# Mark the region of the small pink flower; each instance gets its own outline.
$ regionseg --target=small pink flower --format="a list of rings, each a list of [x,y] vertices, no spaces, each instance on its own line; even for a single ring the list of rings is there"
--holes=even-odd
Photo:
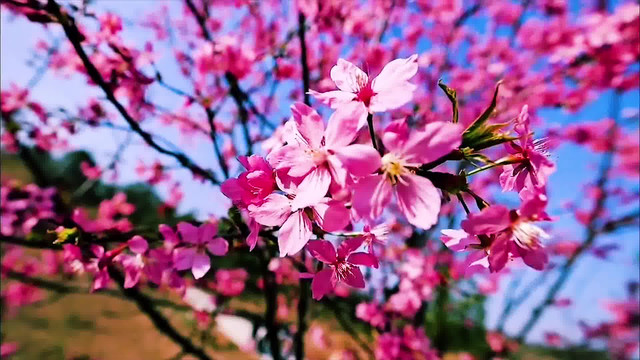
[[[377,77],[373,79],[355,65],[343,59],[339,59],[337,63],[331,70],[331,77],[339,90],[320,93],[312,90],[310,93],[324,103],[341,112],[345,111],[354,114],[357,119],[357,129],[361,128],[366,122],[367,114],[392,110],[403,106],[412,100],[414,91],[418,87],[408,81],[418,72],[418,56],[414,54],[407,59],[397,59],[390,62],[385,66]]]
[[[461,142],[462,128],[456,124],[437,122],[427,124],[422,130],[410,132],[404,121],[397,121],[389,125],[383,139],[384,147],[390,151],[382,157],[382,173],[367,176],[359,180],[354,186],[353,201],[353,206],[359,215],[372,220],[380,216],[390,201],[392,192],[395,192],[400,210],[411,224],[423,229],[428,229],[436,223],[441,203],[439,192],[429,179],[415,174],[415,170],[423,164],[433,161],[448,153],[458,147]]]
[[[241,295],[240,294],[244,291],[245,283],[248,278],[248,274],[246,270],[242,269],[221,269],[216,272],[215,276],[216,282],[215,289],[221,294],[228,297]]]
[[[0,358],[7,358],[13,355],[17,352],[19,348],[16,342],[3,342],[0,346]]]
[[[534,140],[531,136],[530,124],[528,112],[528,107],[525,105],[522,110],[516,121],[515,129],[519,136],[519,145],[513,142],[506,144],[506,149],[511,153],[511,157],[519,162],[503,166],[503,172],[500,176],[500,181],[503,191],[515,190],[520,193],[524,189],[534,192],[543,190],[548,178],[555,170],[555,164],[548,157],[548,153],[543,140]]]
[[[541,240],[550,238],[547,233],[532,222],[550,219],[544,211],[547,201],[546,195],[537,194],[530,198],[524,200],[519,210],[512,210],[500,205],[495,205],[485,208],[479,213],[470,215],[460,224],[466,233],[484,238],[484,241],[478,241],[477,246],[486,250],[489,254],[488,258],[490,270],[494,272],[500,271],[506,264],[510,257],[521,257],[527,265],[537,270],[542,270],[548,262],[548,257]],[[488,235],[491,240],[486,240]]]
[[[363,302],[356,306],[356,317],[368,323],[372,326],[379,328],[381,328],[385,325],[387,320],[384,311],[379,304],[373,302],[369,303]]]
[[[251,156],[240,156],[238,159],[247,170],[239,175],[237,179],[233,178],[229,179],[222,183],[221,188],[222,193],[233,201],[234,204],[245,208],[251,204],[259,205],[265,197],[272,193],[276,188],[275,175],[273,170],[267,161],[263,158],[257,155]]]
[[[335,112],[327,124],[326,131],[322,118],[313,108],[301,103],[296,103],[291,108],[293,116],[293,122],[289,122],[286,138],[287,144],[269,154],[268,159],[275,169],[279,171],[278,176],[282,173],[297,180],[297,202],[312,203],[324,197],[329,189],[332,182],[343,188],[351,176],[362,176],[369,175],[380,167],[380,159],[375,149],[371,146],[360,144],[351,144],[356,135],[355,123],[344,121]]]
[[[340,202],[326,198],[310,204],[300,204],[297,200],[297,196],[273,193],[267,197],[260,206],[250,205],[249,210],[250,215],[256,222],[265,226],[280,226],[278,241],[280,256],[293,255],[300,251],[307,243],[312,235],[313,220],[323,229],[330,232],[343,229],[349,222],[350,218],[348,209]]]
[[[207,250],[212,254],[218,256],[224,256],[228,250],[228,243],[225,239],[218,237],[213,238],[217,232],[217,226],[210,223],[206,223],[198,227],[186,222],[180,222],[177,226],[178,231],[181,236],[182,241],[188,245],[174,249],[174,267],[178,270],[184,270],[191,269],[195,279],[200,279],[210,270],[210,258],[206,251]]]
[[[81,170],[86,177],[91,180],[99,179],[102,175],[102,171],[100,167],[96,166],[92,166],[89,162],[85,161],[84,161],[80,164]]]
[[[136,255],[121,254],[118,259],[123,265],[125,272],[125,277],[124,288],[130,288],[135,286],[140,280],[142,272],[145,266],[144,257],[149,247],[147,241],[142,237],[137,235],[130,239],[127,243],[129,250],[133,252]]]
[[[327,267],[315,274],[312,283],[312,293],[314,299],[319,300],[334,289],[338,282],[343,282],[352,287],[359,288],[365,288],[365,283],[364,278],[358,266],[361,265],[377,268],[378,262],[374,255],[363,252],[355,252],[363,243],[363,238],[351,238],[342,242],[338,248],[337,253],[331,242],[324,240],[317,240],[309,241],[307,248],[313,257],[324,263]]]
[[[123,244],[111,250],[107,251],[101,246],[93,244],[91,247],[91,251],[95,257],[88,263],[86,267],[94,276],[91,292],[96,291],[107,287],[111,279],[110,277],[108,268],[113,265],[114,258],[121,254],[127,247],[127,244]]]

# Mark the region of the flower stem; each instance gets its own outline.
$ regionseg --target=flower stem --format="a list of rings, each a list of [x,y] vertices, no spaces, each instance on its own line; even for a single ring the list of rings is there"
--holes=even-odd
[[[367,121],[370,135],[373,147],[378,151],[380,155],[382,155],[382,151],[381,150],[378,146],[376,139],[375,131],[373,125],[373,114],[369,113],[367,117]]]
[[[500,166],[511,164],[519,162],[519,160],[517,160],[507,157],[506,157],[493,162],[492,162],[483,166],[470,171],[465,175],[470,176],[471,176],[480,172],[491,169],[495,167]]]

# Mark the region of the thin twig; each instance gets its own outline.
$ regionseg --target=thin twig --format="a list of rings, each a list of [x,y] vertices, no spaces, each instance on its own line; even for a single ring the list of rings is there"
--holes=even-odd
[[[197,165],[183,153],[168,150],[160,146],[151,135],[143,130],[135,119],[131,116],[120,102],[116,98],[110,86],[104,79],[99,71],[91,61],[82,46],[81,42],[83,37],[75,23],[74,18],[67,13],[63,13],[58,3],[53,0],[49,0],[45,7],[47,11],[57,19],[87,71],[87,75],[102,89],[108,100],[112,103],[134,132],[141,136],[144,141],[155,150],[161,153],[175,158],[180,164],[189,169],[195,174],[199,175],[215,184],[219,183],[212,173],[202,168]]]

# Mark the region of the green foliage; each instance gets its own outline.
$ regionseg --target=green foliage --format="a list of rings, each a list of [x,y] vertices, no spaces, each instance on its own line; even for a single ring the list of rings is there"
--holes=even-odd
[[[458,123],[459,119],[459,112],[458,107],[457,94],[455,90],[449,87],[445,84],[443,83],[441,79],[438,82],[438,86],[443,90],[448,98],[452,104],[452,122],[454,123]]]
[[[497,99],[500,82],[497,83],[492,100],[489,106],[478,118],[474,120],[468,128],[464,131],[462,143],[460,147],[461,149],[468,148],[476,151],[484,149],[516,139],[501,132],[502,129],[506,127],[509,123],[494,124],[488,125],[487,122],[494,112],[497,105]]]
[[[92,165],[95,164],[91,155],[85,151],[76,151],[68,153],[59,159],[53,159],[49,153],[40,151],[33,148],[25,149],[35,160],[45,178],[39,182],[54,186],[61,192],[61,196],[74,207],[81,206],[95,209],[104,199],[110,199],[119,192],[124,192],[127,197],[127,201],[135,205],[136,211],[128,218],[136,227],[155,228],[162,223],[173,225],[180,221],[186,221],[193,220],[193,216],[188,214],[178,217],[173,209],[161,208],[163,202],[152,187],[145,183],[136,183],[123,186],[106,184],[99,180],[88,179],[82,172],[80,165],[85,161]],[[4,153],[1,160],[3,168],[7,165],[5,176],[15,177],[24,182],[32,181],[31,176],[24,172],[24,168],[18,156]]]

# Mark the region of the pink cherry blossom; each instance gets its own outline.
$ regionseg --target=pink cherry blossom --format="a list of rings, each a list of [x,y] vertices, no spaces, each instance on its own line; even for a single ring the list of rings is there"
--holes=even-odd
[[[393,60],[384,67],[378,76],[372,79],[363,71],[353,64],[343,59],[339,59],[337,63],[331,70],[331,77],[339,90],[320,93],[311,90],[310,93],[324,103],[339,111],[345,111],[356,114],[358,129],[365,125],[368,113],[383,112],[401,107],[411,101],[413,97],[413,93],[417,87],[409,81],[418,71],[417,54],[407,58]]]
[[[245,208],[251,204],[258,205],[263,201],[266,196],[276,189],[275,174],[268,162],[263,158],[257,155],[253,155],[248,157],[244,156],[238,157],[239,162],[245,167],[246,171],[240,174],[237,179],[233,178],[226,180],[221,186],[220,190],[236,204]]]
[[[134,287],[140,280],[145,264],[145,255],[149,248],[148,242],[143,237],[136,235],[127,241],[128,249],[136,255],[120,254],[118,260],[123,266],[125,274],[124,288],[129,288]]]
[[[343,282],[352,287],[359,288],[365,288],[365,283],[364,278],[358,266],[359,265],[378,268],[378,262],[374,255],[363,252],[355,252],[363,243],[363,238],[351,238],[342,242],[338,248],[337,251],[331,242],[324,240],[312,240],[307,244],[307,248],[313,257],[325,264],[326,268],[315,274],[312,283],[312,291],[314,299],[319,300],[334,289],[339,282]]]
[[[411,224],[423,229],[428,229],[436,223],[440,207],[440,193],[427,178],[414,174],[416,170],[423,164],[433,161],[455,149],[460,145],[462,130],[459,125],[441,122],[430,123],[420,130],[410,132],[405,122],[397,121],[390,125],[389,129],[398,130],[394,134],[390,133],[383,137],[383,143],[388,152],[382,158],[382,173],[367,176],[359,180],[354,187],[353,205],[358,214],[372,220],[378,218],[391,200],[391,194],[395,193],[400,210]]]
[[[209,270],[211,265],[209,256],[206,251],[217,256],[224,256],[228,250],[228,243],[225,239],[215,236],[217,232],[217,225],[209,223],[202,224],[198,227],[186,222],[180,222],[177,226],[178,231],[184,245],[174,249],[174,267],[178,270],[185,270],[190,269],[195,279],[201,279]]]
[[[296,196],[273,193],[267,197],[260,206],[250,205],[249,210],[250,215],[256,222],[265,226],[280,226],[278,237],[279,252],[281,257],[298,253],[309,241],[313,232],[313,222],[326,231],[333,231],[342,230],[349,222],[349,213],[343,203],[327,198],[321,199],[314,203],[309,204],[305,202],[301,205]]]
[[[527,265],[537,270],[542,270],[546,265],[549,259],[541,240],[550,238],[548,234],[533,222],[550,219],[544,211],[547,201],[546,195],[537,194],[523,202],[519,210],[510,210],[506,207],[501,205],[490,206],[477,213],[470,214],[467,219],[462,222],[462,228],[469,234],[485,238],[476,243],[480,248],[487,249],[489,265],[492,272],[500,271],[511,257],[521,257]],[[491,236],[489,241],[485,236]]]
[[[511,142],[506,145],[506,149],[511,153],[511,157],[518,163],[505,165],[503,168],[503,172],[500,176],[500,182],[504,191],[515,190],[520,192],[524,189],[528,189],[528,191],[539,191],[544,188],[548,178],[555,170],[555,165],[548,157],[548,151],[545,147],[545,141],[539,139],[535,140],[531,138],[530,122],[528,112],[528,106],[525,105],[522,109],[520,114],[516,120],[515,129],[519,136],[519,145]]]
[[[343,188],[352,176],[364,176],[370,174],[379,168],[380,162],[377,152],[370,146],[359,144],[351,144],[356,135],[355,122],[339,117],[336,112],[329,120],[326,130],[322,119],[318,113],[308,106],[301,103],[296,103],[291,108],[293,115],[293,121],[286,136],[287,144],[269,154],[268,159],[275,169],[283,172],[290,177],[303,179],[299,182],[296,202],[311,204],[325,196],[332,182]]]

